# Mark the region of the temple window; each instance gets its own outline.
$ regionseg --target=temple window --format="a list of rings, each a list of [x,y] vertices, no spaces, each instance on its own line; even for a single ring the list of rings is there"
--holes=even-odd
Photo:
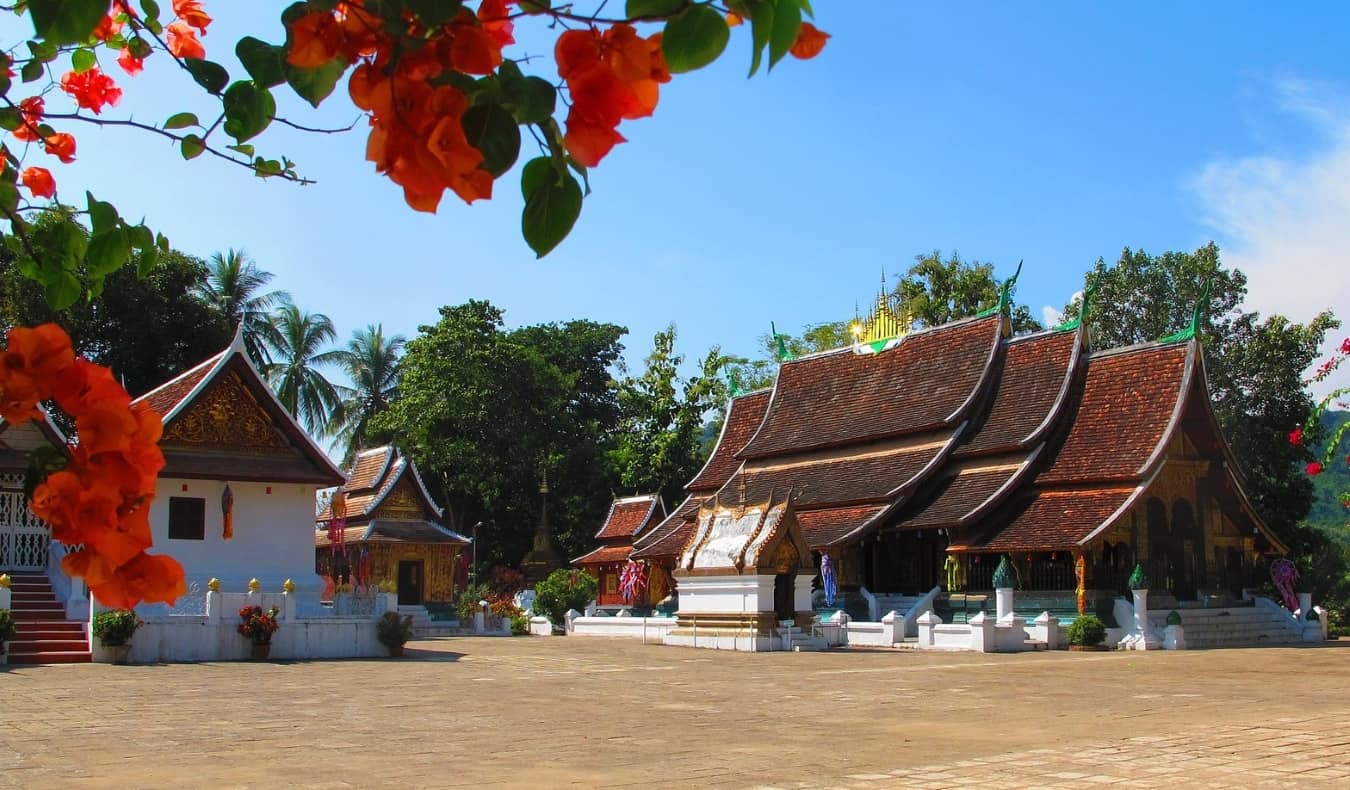
[[[169,503],[168,539],[181,540],[203,540],[205,535],[205,498],[171,497]]]

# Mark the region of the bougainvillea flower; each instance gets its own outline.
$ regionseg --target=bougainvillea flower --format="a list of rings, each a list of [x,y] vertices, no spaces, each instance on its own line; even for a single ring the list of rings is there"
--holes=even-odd
[[[173,0],[172,6],[175,14],[180,20],[190,26],[198,29],[202,35],[206,35],[206,28],[211,24],[212,19],[201,7],[200,0]]]
[[[1319,475],[1323,472],[1323,467],[1321,463],[1317,461],[1312,461],[1307,465],[1306,470],[1307,474],[1314,477]]]
[[[627,141],[613,126],[589,124],[569,118],[564,143],[570,155],[579,163],[587,167],[594,167],[604,158],[615,145]]]
[[[51,198],[55,193],[56,188],[54,180],[50,172],[46,168],[31,166],[21,172],[20,180],[30,191],[34,197]]]
[[[23,123],[12,132],[13,136],[18,140],[25,142],[33,142],[39,138],[37,127],[41,120],[45,111],[45,103],[41,96],[33,96],[24,99],[18,104]]]
[[[340,52],[344,39],[343,30],[331,12],[319,10],[304,15],[293,21],[289,26],[291,41],[286,57],[287,63],[298,68],[316,68],[333,60]]]
[[[483,29],[495,39],[499,48],[515,43],[513,34],[514,26],[510,19],[507,0],[483,0],[476,14],[481,21]]]
[[[117,62],[122,69],[130,76],[134,76],[138,74],[143,70],[144,58],[138,58],[134,56],[129,48],[123,48],[120,53]]]
[[[803,22],[800,27],[796,38],[789,50],[790,54],[799,59],[810,59],[816,57],[824,48],[831,35],[821,31],[809,22]]]
[[[1341,354],[1350,354],[1350,338],[1346,338],[1341,345],[1340,350]]]
[[[482,26],[476,17],[466,10],[462,10],[450,27],[451,33],[447,62],[450,68],[469,74],[491,74],[502,63],[501,44],[500,40]]]
[[[100,114],[104,106],[115,106],[121,98],[122,92],[112,79],[95,66],[83,72],[71,71],[62,76],[60,85],[65,92],[74,98],[79,107],[91,110],[96,114]]]
[[[179,21],[166,26],[167,36],[167,45],[171,53],[177,58],[188,58],[205,59],[205,48],[197,38],[197,33],[185,22]]]
[[[1302,427],[1299,426],[1289,433],[1288,438],[1291,445],[1298,446],[1301,444],[1303,434]]]
[[[58,380],[52,389],[52,397],[67,414],[80,415],[102,402],[110,402],[124,409],[130,405],[130,397],[114,377],[110,369],[83,358],[74,359],[72,369]]]
[[[70,163],[75,160],[76,142],[73,136],[67,133],[56,133],[43,140],[45,153],[56,156],[62,163]]]

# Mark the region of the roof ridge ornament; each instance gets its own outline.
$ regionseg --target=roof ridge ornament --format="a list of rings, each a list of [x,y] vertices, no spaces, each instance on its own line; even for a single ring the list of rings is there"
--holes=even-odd
[[[734,398],[738,397],[744,393],[737,371],[729,367],[725,371],[728,387],[728,398]]]
[[[786,342],[786,335],[777,333],[775,324],[771,320],[771,338],[775,345],[775,358],[780,363],[794,359],[795,357],[788,348]]]
[[[1187,341],[1197,338],[1202,323],[1208,316],[1211,292],[1212,279],[1207,277],[1202,286],[1200,294],[1195,305],[1189,326],[1177,332],[1160,339],[1159,343],[1167,343]]]
[[[1010,309],[1011,299],[1011,294],[1023,268],[1024,260],[1020,260],[1013,275],[1004,281],[1000,287],[997,303],[993,306],[975,314],[974,318],[984,318],[1004,313]]]
[[[913,320],[902,307],[899,311],[893,307],[885,287],[884,272],[883,273],[883,285],[877,296],[876,304],[871,315],[864,325],[855,324],[851,329],[855,339],[853,346],[854,352],[860,354],[875,354],[895,347],[910,333]]]
[[[1092,301],[1100,284],[1100,275],[1095,271],[1089,274],[1080,304],[1078,314],[1072,319],[1065,321],[1054,327],[1052,331],[1066,331],[1078,329],[1090,311]]]

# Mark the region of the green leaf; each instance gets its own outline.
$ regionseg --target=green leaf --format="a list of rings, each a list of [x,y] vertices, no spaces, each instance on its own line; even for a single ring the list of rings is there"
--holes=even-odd
[[[522,216],[522,232],[527,243],[540,259],[556,247],[570,232],[580,214],[582,199],[581,189],[572,175],[565,171],[559,172],[549,157],[539,157],[528,162],[522,173],[522,192],[526,201]]]
[[[284,52],[282,47],[270,44],[250,36],[239,40],[236,46],[236,54],[250,76],[257,84],[270,88],[286,82],[286,76],[284,66]]]
[[[116,227],[110,231],[94,235],[90,241],[86,255],[87,271],[90,277],[101,278],[117,270],[130,261],[131,251],[130,237],[124,227]]]
[[[199,136],[195,134],[190,134],[183,138],[180,144],[180,149],[184,159],[189,160],[193,159],[200,155],[205,149],[205,145],[203,139]]]
[[[89,71],[96,63],[95,53],[91,50],[86,48],[80,48],[73,53],[71,58],[72,68],[76,73],[81,73]]]
[[[155,245],[160,252],[168,252],[170,249],[170,243],[166,236],[161,233],[157,233],[155,237]]]
[[[237,81],[228,88],[223,97],[222,104],[225,116],[224,131],[240,143],[252,138],[268,127],[276,111],[275,102],[270,92],[251,81]]]
[[[551,9],[551,0],[520,0],[519,4],[522,10],[528,14],[536,14],[543,13]]]
[[[159,261],[160,255],[159,250],[153,246],[146,248],[142,248],[137,259],[137,277],[143,279],[153,272]]]
[[[508,84],[505,97],[507,104],[511,105],[516,122],[520,124],[541,123],[553,116],[556,107],[557,92],[554,86],[546,80],[532,76]]]
[[[460,4],[448,2],[444,0],[404,0],[405,7],[414,14],[427,29],[434,29],[449,21],[460,9]]]
[[[41,78],[44,73],[44,69],[43,64],[37,61],[30,61],[22,67],[20,72],[23,82],[32,82]]]
[[[37,36],[57,45],[81,43],[89,38],[106,13],[109,4],[104,0],[29,0],[28,7]]]
[[[511,114],[498,104],[484,104],[469,108],[462,117],[462,125],[469,143],[479,149],[485,158],[481,166],[497,177],[509,170],[519,155],[521,140],[520,130]]]
[[[142,59],[148,57],[151,53],[153,48],[149,43],[139,36],[135,36],[127,42],[127,47],[133,57]]]
[[[163,124],[163,128],[167,130],[174,130],[196,126],[200,126],[200,122],[195,114],[188,112],[180,112],[169,117]]]
[[[79,299],[81,291],[80,283],[71,272],[62,270],[44,279],[44,296],[49,306],[54,310],[63,310],[71,306]]]
[[[667,21],[662,40],[662,46],[668,68],[673,73],[683,73],[701,68],[711,63],[725,50],[730,34],[724,16],[707,5],[695,5]]]
[[[244,155],[244,156],[252,158],[255,154],[255,148],[252,144],[228,145],[228,149],[233,150]]]
[[[8,131],[12,131],[20,127],[23,122],[21,113],[17,108],[7,107],[0,110],[0,128]]]
[[[761,62],[763,52],[768,45],[773,27],[774,15],[774,6],[772,2],[762,2],[751,7],[750,14],[752,33],[752,63],[748,77],[752,77],[757,71]]]
[[[642,17],[662,17],[670,15],[685,5],[685,0],[626,0],[625,15],[630,19]]]
[[[11,180],[14,176],[7,172],[7,177],[0,180],[0,208],[2,208],[8,213],[13,213],[17,207],[20,197],[15,180]]]
[[[228,72],[221,66],[215,62],[193,58],[184,58],[184,64],[196,82],[212,94],[219,95],[229,82]]]
[[[141,250],[154,250],[155,241],[153,232],[143,224],[133,226],[126,226],[132,246]]]
[[[26,43],[33,59],[45,64],[55,59],[59,52],[56,45],[48,41],[35,41],[31,40]]]
[[[769,45],[769,70],[786,55],[795,41],[800,30],[802,19],[799,0],[776,0],[776,6]]]
[[[316,108],[333,90],[338,80],[346,70],[348,65],[345,59],[340,56],[328,63],[312,69],[299,69],[289,65],[285,66],[286,80],[295,92]]]
[[[91,234],[97,236],[110,231],[119,225],[120,219],[118,212],[112,204],[97,200],[90,192],[86,192],[88,211],[91,221]]]

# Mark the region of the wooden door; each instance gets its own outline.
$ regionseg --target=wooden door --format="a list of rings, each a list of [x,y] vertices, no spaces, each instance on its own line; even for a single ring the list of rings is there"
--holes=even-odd
[[[397,592],[399,605],[419,605],[423,603],[423,560],[400,560],[398,566]]]

